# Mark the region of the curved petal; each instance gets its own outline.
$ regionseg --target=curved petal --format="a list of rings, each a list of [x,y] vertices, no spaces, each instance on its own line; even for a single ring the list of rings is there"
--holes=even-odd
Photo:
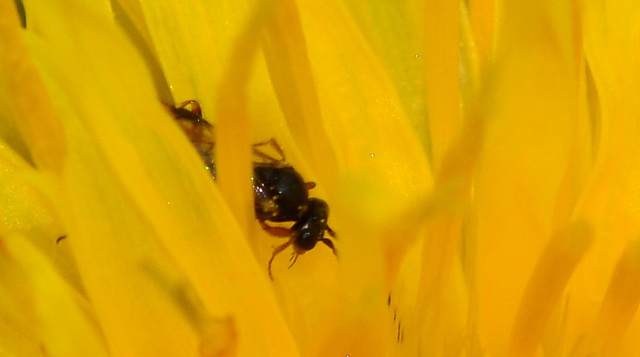
[[[634,270],[623,268],[637,257],[634,247],[640,227],[637,207],[639,203],[638,181],[640,174],[638,159],[640,147],[637,140],[640,130],[638,113],[640,109],[636,96],[640,88],[640,83],[633,79],[640,75],[640,53],[636,45],[640,32],[635,19],[640,12],[640,8],[635,1],[623,1],[612,3],[600,1],[587,1],[584,5],[584,48],[592,80],[592,91],[595,102],[592,107],[597,140],[594,145],[597,150],[593,173],[579,206],[579,211],[591,220],[597,228],[593,252],[586,257],[584,267],[579,272],[575,293],[585,297],[585,301],[572,317],[580,326],[571,331],[573,336],[579,336],[583,331],[582,325],[595,325],[594,337],[596,344],[594,351],[600,353],[632,356],[640,352],[640,344],[631,336],[638,331],[637,304],[624,304],[628,309],[612,309],[609,300],[613,295],[626,296],[631,300],[634,293],[625,292],[623,282],[636,276]],[[598,318],[594,313],[603,298]],[[628,325],[633,332],[623,333]],[[618,327],[609,330],[614,324]]]

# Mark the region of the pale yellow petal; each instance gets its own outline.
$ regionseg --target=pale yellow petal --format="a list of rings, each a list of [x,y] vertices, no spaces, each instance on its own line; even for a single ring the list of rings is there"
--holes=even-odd
[[[405,112],[417,133],[424,148],[427,152],[431,141],[425,90],[425,73],[428,69],[426,65],[428,54],[432,59],[440,55],[438,51],[428,52],[425,48],[425,24],[432,33],[441,33],[436,24],[431,22],[427,22],[427,17],[433,14],[426,8],[435,4],[417,0],[387,2],[373,1],[358,1],[346,0],[345,3],[353,18],[357,23],[367,41],[391,78],[398,93]],[[450,19],[452,24],[456,21],[455,16]],[[454,6],[456,2],[446,2]],[[457,78],[457,67],[455,73]]]
[[[397,93],[383,69],[373,54],[348,13],[340,4],[303,1],[300,5],[300,12],[306,36],[309,55],[323,114],[324,126],[330,139],[333,150],[338,158],[338,171],[372,177],[378,182],[386,184],[383,190],[388,189],[396,193],[399,202],[426,192],[431,184],[431,177],[424,152],[400,105]],[[335,169],[327,166],[326,171]]]

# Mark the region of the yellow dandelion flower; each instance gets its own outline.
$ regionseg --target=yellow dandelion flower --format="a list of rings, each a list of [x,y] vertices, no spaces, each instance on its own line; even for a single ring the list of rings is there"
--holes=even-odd
[[[629,0],[615,2],[411,1],[391,3],[342,0],[168,1],[0,0],[0,355],[33,356],[638,356],[640,253],[638,203],[637,100],[640,27],[635,25],[640,6]],[[255,218],[251,178],[256,159],[251,145],[274,139],[280,144],[285,162],[315,186],[309,194],[328,202],[337,256],[322,243],[289,265],[290,246],[273,258],[274,248],[288,241],[268,233]],[[193,100],[202,108],[202,117],[214,125],[215,182],[208,174],[199,155],[165,107]],[[276,228],[288,235],[296,218]]]

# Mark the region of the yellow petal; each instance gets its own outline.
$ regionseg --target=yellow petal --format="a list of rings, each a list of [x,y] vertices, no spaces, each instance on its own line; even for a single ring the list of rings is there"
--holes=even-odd
[[[478,329],[481,341],[486,341],[487,353],[495,353],[503,349],[528,277],[547,240],[539,237],[550,237],[552,230],[564,221],[555,222],[554,211],[566,205],[563,192],[558,193],[565,176],[575,177],[570,188],[582,185],[581,179],[573,173],[583,170],[589,150],[582,145],[582,139],[590,126],[579,114],[578,87],[579,69],[573,31],[573,9],[569,3],[527,3],[505,2],[499,23],[495,56],[484,83],[485,87],[479,103],[486,116],[486,132],[479,173],[474,187],[477,236],[475,263],[477,279],[474,283],[478,294]],[[575,199],[568,207],[575,205]]]
[[[430,186],[431,180],[425,155],[402,109],[395,89],[346,10],[338,4],[321,4],[304,0],[300,5],[300,13],[307,40],[309,56],[323,113],[324,125],[337,158],[339,171],[372,177],[397,195],[398,202],[425,192]],[[328,171],[334,168],[321,166]]]
[[[565,288],[578,263],[582,259],[592,240],[592,229],[585,221],[578,221],[573,223],[563,231],[555,233],[542,253],[527,284],[513,326],[507,355],[528,356],[534,356],[539,343],[546,328],[553,311],[559,302]]]
[[[460,76],[459,72],[460,64],[459,48],[460,44],[460,3],[455,1],[443,1],[433,0],[425,2],[425,67],[426,101],[431,139],[432,160],[434,168],[439,168],[445,151],[449,148],[451,142],[459,133],[461,122],[461,109]]]
[[[53,175],[33,169],[6,145],[0,145],[0,214],[3,218],[0,224],[0,231],[5,235],[19,235],[23,236],[49,258],[53,264],[57,267],[68,283],[79,289],[81,285],[76,267],[68,250],[56,244],[57,238],[65,233],[60,217],[60,204],[58,192],[59,187],[56,179]]]
[[[494,47],[495,17],[495,12],[496,2],[491,0],[469,0],[468,4],[470,16],[470,22],[473,28],[474,37],[478,50],[478,59],[480,62],[480,66],[484,68],[484,66],[489,58],[491,52]]]
[[[85,301],[63,281],[47,258],[41,254],[21,236],[6,236],[2,241],[2,252],[0,259],[3,273],[0,284],[0,292],[2,303],[3,321],[12,323],[8,326],[1,324],[4,335],[2,345],[17,355],[39,355],[62,356],[77,355],[108,356],[107,348],[97,327],[94,323],[93,315],[88,315]],[[20,345],[21,341],[31,344],[31,346]]]
[[[428,52],[425,48],[425,23],[432,30],[439,26],[425,19],[434,13],[426,8],[435,4],[421,1],[385,2],[368,1],[370,2],[346,0],[345,4],[368,42],[393,82],[407,117],[416,131],[424,148],[428,151],[431,139],[430,126],[430,120],[425,120],[427,115],[427,107],[425,89],[429,84],[425,85],[425,71],[428,71],[426,55],[430,56],[432,61],[441,56],[439,51]],[[456,16],[452,16],[447,20],[451,24],[456,24]],[[453,73],[457,82],[458,72],[457,67]],[[442,33],[445,29],[439,29],[436,33]],[[431,85],[437,86],[436,80]],[[455,5],[454,1],[449,3]]]
[[[640,178],[640,171],[637,164],[640,147],[636,142],[640,132],[637,124],[640,107],[636,99],[640,86],[638,82],[630,79],[640,75],[638,64],[639,53],[635,44],[640,32],[634,20],[640,10],[636,2],[626,1],[611,3],[587,0],[584,4],[584,46],[591,77],[590,98],[594,101],[590,107],[593,123],[595,161],[588,185],[578,207],[579,211],[591,220],[596,228],[596,239],[591,253],[586,256],[583,268],[577,271],[580,284],[576,284],[575,294],[583,297],[583,303],[577,306],[574,314],[570,315],[573,321],[570,338],[577,341],[584,333],[583,325],[594,326],[602,331],[604,340],[625,329],[621,323],[619,332],[605,332],[612,320],[602,321],[606,309],[603,305],[600,317],[596,315],[601,299],[605,298],[619,281],[632,278],[633,274],[619,276],[619,262],[635,255],[626,253],[640,230],[638,213],[639,195],[637,183]],[[605,343],[604,353],[620,348],[615,354],[631,356],[638,353],[640,346],[633,338],[621,336],[613,338],[620,342]],[[632,330],[637,331],[639,321],[636,317],[629,325]],[[628,311],[620,315],[632,313]]]
[[[0,3],[0,59],[0,74],[3,85],[0,89],[3,99],[3,103],[9,106],[7,112],[12,114],[8,118],[14,118],[14,123],[5,123],[8,128],[18,127],[23,138],[15,138],[15,132],[9,138],[20,150],[22,139],[28,144],[30,152],[36,164],[59,172],[61,170],[62,158],[66,149],[62,140],[62,130],[58,121],[49,95],[34,63],[29,57],[28,51],[24,44],[25,34],[21,28],[14,4],[8,1]]]
[[[595,341],[594,352],[604,355],[619,355],[623,353],[630,356],[639,351],[639,347],[633,336],[628,330],[635,317],[640,301],[640,295],[636,284],[640,275],[640,242],[636,240],[629,243],[617,263],[601,306],[596,322],[593,335]]]

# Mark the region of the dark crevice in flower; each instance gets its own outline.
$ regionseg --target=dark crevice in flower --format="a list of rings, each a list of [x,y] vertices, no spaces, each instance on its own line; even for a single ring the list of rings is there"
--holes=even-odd
[[[585,61],[585,71],[586,93],[588,102],[589,120],[591,124],[591,159],[594,160],[598,152],[600,140],[601,122],[600,104],[598,91],[592,72],[591,67],[588,61]]]
[[[14,1],[21,25],[24,28],[26,28],[26,13],[24,5],[22,1],[23,0],[14,0]]]

